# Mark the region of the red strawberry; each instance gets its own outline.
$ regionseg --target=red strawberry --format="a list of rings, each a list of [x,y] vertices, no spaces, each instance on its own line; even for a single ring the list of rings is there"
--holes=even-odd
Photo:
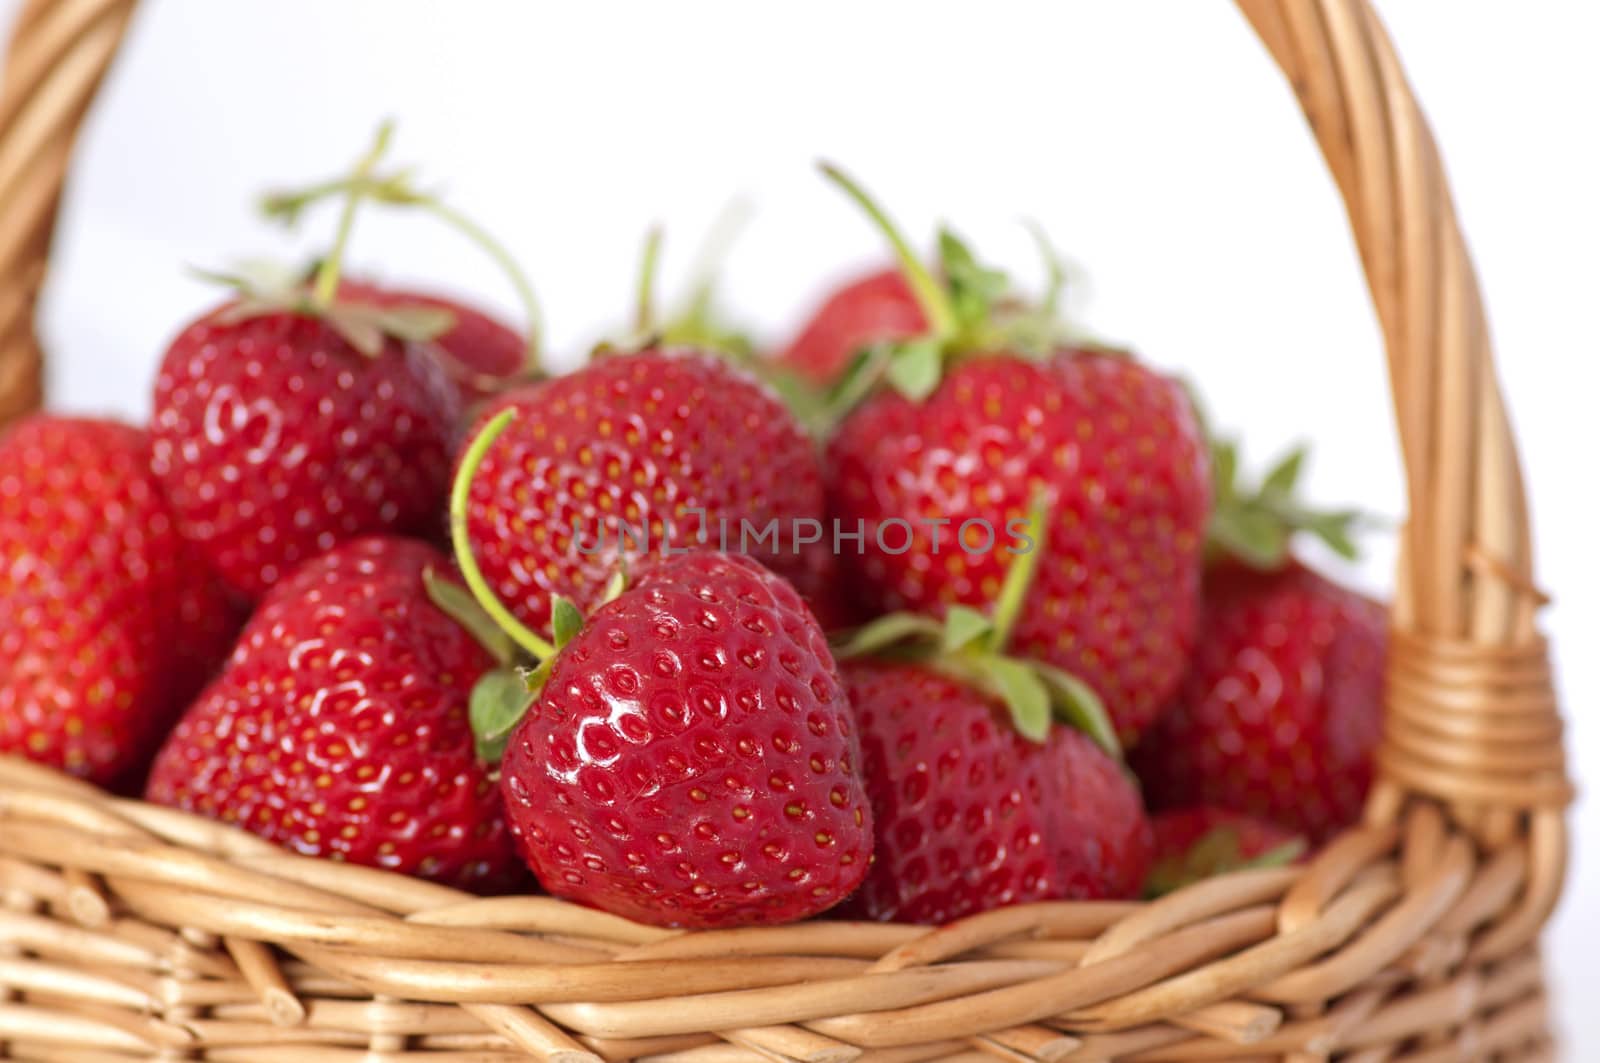
[[[1377,603],[1333,583],[1297,563],[1267,573],[1225,562],[1207,575],[1199,642],[1172,710],[1138,750],[1135,763],[1152,803],[1160,808],[1207,803],[1259,816],[1296,829],[1318,843],[1357,819],[1372,776],[1372,754],[1380,733],[1386,626],[1385,610]]]
[[[0,440],[0,752],[16,753],[111,787],[139,772],[167,727],[220,660],[237,625],[216,578],[177,533],[169,510],[149,470],[149,439],[144,431],[118,423],[38,415],[14,425]]]
[[[387,308],[416,307],[446,312],[451,320],[449,327],[432,341],[444,354],[443,363],[446,372],[457,385],[465,401],[470,404],[490,397],[524,378],[530,370],[528,341],[509,326],[484,311],[456,299],[411,289],[401,289],[361,280],[344,279],[339,286],[340,298],[357,303],[369,303]]]
[[[345,540],[376,532],[430,532],[440,516],[459,409],[458,395],[425,347],[375,332],[370,350],[360,350],[333,316],[317,316],[315,309],[254,307],[248,301],[229,304],[192,324],[171,345],[162,365],[155,393],[153,467],[169,497],[183,536],[195,542],[236,592],[256,598],[291,568]]]
[[[1159,813],[1151,817],[1154,841],[1154,860],[1144,891],[1157,896],[1214,875],[1244,868],[1289,863],[1302,857],[1306,848],[1304,839],[1292,831],[1259,818],[1211,806],[1196,806]]]
[[[861,780],[859,744],[833,659],[818,625],[789,585],[747,557],[699,551],[649,562],[631,588],[598,609],[548,666],[548,680],[511,735],[502,767],[502,787],[510,819],[525,858],[550,892],[650,924],[705,928],[787,922],[824,911],[854,890],[868,870],[873,826]]]
[[[1011,726],[997,700],[925,665],[860,661],[843,665],[847,687],[861,732],[864,772],[877,823],[875,864],[853,906],[868,918],[935,924],[1005,905],[1050,899],[1128,898],[1139,890],[1150,861],[1150,829],[1134,785],[1120,766],[1081,732],[1055,724],[1042,744],[1031,742]]]
[[[797,521],[818,522],[823,512],[821,472],[814,446],[782,404],[755,380],[720,357],[688,351],[648,350],[637,354],[604,356],[579,371],[509,394],[497,406],[516,410],[517,418],[490,446],[472,483],[465,514],[471,545],[490,585],[523,623],[542,629],[548,625],[552,595],[569,597],[586,609],[594,604],[619,560],[695,546],[703,528],[710,546],[751,553],[784,573],[806,566],[795,547]],[[624,541],[622,524],[633,533]]]
[[[526,337],[494,317],[455,298],[356,279],[339,279],[336,289],[341,300],[393,310],[444,313],[444,328],[432,337],[442,365],[470,406],[519,382],[539,375],[541,315],[531,284],[511,253],[485,228],[433,196],[418,190],[409,168],[384,175],[374,174],[393,134],[392,124],[381,124],[372,147],[348,175],[300,189],[275,192],[264,197],[260,206],[267,217],[293,226],[310,206],[334,196],[345,202],[340,238],[330,253],[332,271],[337,274],[343,246],[357,206],[372,203],[420,210],[447,224],[487,253],[510,280],[526,313]],[[325,259],[307,282],[325,284],[329,264]]]
[[[846,552],[843,561],[863,603],[882,611],[904,608],[940,616],[953,604],[976,606],[994,600],[1012,557],[1013,531],[1035,500],[1043,500],[1053,516],[1043,539],[1043,559],[1011,642],[1016,651],[1075,673],[1100,694],[1124,743],[1134,744],[1165,706],[1180,677],[1194,636],[1204,537],[1211,497],[1206,447],[1190,401],[1179,383],[1121,354],[1058,347],[1036,318],[1016,318],[1007,329],[997,314],[1005,277],[980,267],[960,241],[946,232],[941,240],[946,280],[942,285],[909,255],[901,261],[931,323],[928,335],[879,352],[857,368],[894,386],[873,392],[840,423],[829,447],[829,502],[836,521],[866,529],[864,550]],[[861,191],[837,175],[853,196],[867,203]]]
[[[521,872],[489,770],[476,759],[467,699],[476,681],[495,663],[489,652],[431,601],[423,583],[426,571],[446,572],[449,560],[425,544],[398,539],[366,538],[347,543],[299,568],[270,591],[247,626],[224,672],[185,715],[155,760],[146,799],[238,825],[296,852],[403,872],[466,888],[490,890],[515,884]]]
[[[791,342],[775,358],[780,365],[818,383],[827,383],[840,375],[858,351],[877,342],[909,338],[922,334],[928,326],[921,307],[899,269],[889,268],[862,276],[835,289],[819,306]]]

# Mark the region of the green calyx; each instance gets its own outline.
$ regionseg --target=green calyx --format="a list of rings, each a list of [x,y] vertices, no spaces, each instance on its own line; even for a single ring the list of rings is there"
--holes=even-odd
[[[844,635],[835,648],[836,657],[847,660],[868,657],[916,662],[979,689],[1004,704],[1015,728],[1032,742],[1045,742],[1054,719],[1082,731],[1115,759],[1121,759],[1120,745],[1102,702],[1088,685],[1058,667],[1008,654],[1008,640],[1030,587],[1044,543],[1045,507],[1037,503],[1030,512],[1027,533],[1031,548],[1015,552],[991,615],[959,604],[948,609],[942,622],[918,614],[896,613],[878,619]]]
[[[1238,446],[1233,440],[1215,440],[1211,443],[1215,505],[1207,530],[1208,550],[1212,558],[1229,557],[1261,570],[1279,569],[1289,560],[1291,543],[1297,532],[1313,534],[1341,557],[1352,560],[1359,555],[1352,535],[1365,518],[1359,509],[1321,510],[1309,507],[1298,498],[1297,489],[1307,454],[1307,448],[1298,445],[1277,461],[1254,489],[1240,483]]]
[[[655,346],[685,347],[722,355],[748,368],[759,368],[764,361],[756,357],[755,343],[747,332],[726,322],[717,309],[717,285],[721,264],[734,240],[748,218],[749,206],[744,200],[736,200],[723,210],[697,255],[690,289],[668,316],[661,319],[656,306],[656,284],[664,235],[660,226],[650,227],[643,245],[635,287],[633,320],[630,334],[623,339],[603,342],[594,350],[597,355],[632,352]]]
[[[510,281],[524,309],[527,345],[525,375],[540,375],[542,314],[530,280],[507,248],[486,229],[433,194],[420,190],[414,182],[414,175],[408,168],[381,175],[375,171],[392,136],[392,123],[381,125],[372,150],[346,175],[295,190],[271,193],[262,198],[261,209],[268,217],[293,227],[309,207],[328,198],[340,198],[343,203],[338,236],[330,252],[321,260],[312,282],[312,299],[325,304],[333,300],[349,233],[358,205],[372,203],[416,210],[429,214],[466,237],[492,259]]]
[[[921,401],[936,390],[948,366],[966,356],[997,351],[1042,359],[1076,337],[1060,319],[1061,295],[1068,270],[1037,225],[1032,227],[1046,264],[1049,279],[1043,300],[1033,305],[1014,296],[1008,275],[980,262],[968,244],[947,227],[938,232],[938,274],[925,265],[881,206],[856,181],[834,165],[821,163],[821,171],[864,211],[890,244],[902,272],[928,323],[921,336],[872,345],[858,352],[826,397],[825,407],[831,420],[836,420],[879,386],[887,385],[913,401]]]
[[[363,357],[376,358],[382,353],[387,337],[410,342],[429,342],[448,330],[455,321],[450,312],[424,306],[381,306],[356,300],[334,299],[322,304],[305,284],[292,281],[284,271],[267,272],[252,264],[233,271],[191,269],[195,277],[231,289],[235,301],[219,313],[217,320],[228,325],[278,313],[289,313],[323,320]]]
[[[1297,837],[1252,858],[1241,855],[1237,831],[1227,826],[1218,826],[1201,837],[1184,853],[1158,863],[1151,871],[1146,881],[1144,891],[1146,898],[1154,898],[1207,878],[1234,871],[1287,866],[1298,860],[1307,850],[1305,838]]]

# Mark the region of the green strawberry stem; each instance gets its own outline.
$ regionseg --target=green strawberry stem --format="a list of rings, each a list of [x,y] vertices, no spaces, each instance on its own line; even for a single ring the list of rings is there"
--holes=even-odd
[[[353,228],[354,219],[362,198],[353,186],[346,194],[333,243],[317,269],[312,292],[312,304],[318,311],[327,311],[336,296],[343,260]],[[352,182],[359,182],[367,178],[386,152],[393,135],[393,122],[385,121],[380,125],[371,148],[358,162],[352,173]]]
[[[654,225],[648,230],[643,246],[636,283],[634,327],[637,337],[649,336],[655,326],[654,292],[663,236],[661,225]]]
[[[449,504],[449,516],[452,547],[464,581],[481,608],[520,646],[538,660],[545,661],[556,655],[556,647],[533,632],[507,609],[488,585],[472,552],[467,523],[467,512],[471,483],[489,448],[515,417],[515,410],[506,409],[493,418],[472,441],[462,459],[451,489]]]
[[[994,607],[990,647],[995,653],[1003,653],[1032,583],[1043,550],[1047,515],[1047,504],[1043,498],[1036,498],[1030,507],[1024,531],[1030,543],[1029,550],[1014,552]]]
[[[749,201],[741,197],[729,201],[718,215],[697,253],[694,266],[690,274],[692,281],[682,310],[668,323],[665,330],[706,335],[719,331],[712,319],[712,305],[723,264],[733,243],[748,221],[751,211]]]
[[[857,182],[832,163],[822,162],[818,164],[823,173],[857,203],[890,242],[902,271],[928,322],[930,333],[939,340],[949,339],[956,334],[959,322],[950,295],[916,255],[901,232],[884,211]]]
[[[1044,295],[1037,308],[1039,315],[1047,320],[1055,321],[1059,313],[1062,295],[1066,284],[1067,269],[1064,261],[1044,227],[1035,219],[1026,219],[1024,224],[1035,242],[1046,269],[1047,281]]]
[[[485,228],[442,200],[415,187],[411,173],[403,170],[384,176],[374,175],[371,165],[359,166],[350,175],[313,184],[300,189],[267,194],[260,203],[265,215],[293,225],[308,206],[334,196],[346,196],[346,214],[352,214],[356,200],[421,210],[459,232],[491,258],[510,281],[524,310],[526,339],[525,370],[532,375],[541,372],[543,317],[535,291],[528,277],[509,250]],[[323,289],[325,274],[332,272],[328,298],[337,284],[341,243],[319,265],[316,282],[319,294]],[[380,131],[380,141],[387,143],[388,123]]]

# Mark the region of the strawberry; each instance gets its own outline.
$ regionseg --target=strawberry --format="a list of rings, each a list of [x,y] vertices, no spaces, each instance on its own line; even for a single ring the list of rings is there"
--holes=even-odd
[[[581,370],[512,393],[499,400],[494,411],[514,410],[518,418],[489,446],[466,500],[464,516],[471,545],[491,586],[521,622],[545,630],[554,594],[570,598],[586,609],[595,604],[618,562],[690,547],[705,533],[706,545],[751,553],[784,573],[806,567],[795,530],[804,520],[821,529],[823,494],[819,458],[804,431],[778,400],[749,375],[719,357],[688,350],[651,350],[603,356]]]
[[[922,334],[928,326],[920,305],[900,270],[890,267],[855,278],[832,291],[819,305],[794,338],[775,357],[778,364],[816,383],[826,384],[839,377],[860,349],[885,341],[908,339]]]
[[[1164,807],[1208,804],[1266,818],[1321,842],[1357,819],[1372,775],[1372,756],[1381,726],[1381,696],[1386,643],[1386,617],[1381,606],[1320,576],[1299,562],[1292,550],[1297,534],[1309,533],[1346,560],[1357,556],[1352,534],[1363,516],[1356,510],[1321,511],[1307,506],[1296,495],[1307,451],[1298,447],[1279,460],[1253,488],[1242,480],[1236,443],[1218,438],[1211,443],[1217,503],[1208,530],[1208,568],[1198,644],[1173,706],[1136,755],[1135,764],[1153,804]]]
[[[0,752],[19,754],[109,787],[131,780],[140,771],[167,727],[226,652],[237,622],[214,575],[178,535],[171,514],[149,470],[150,441],[145,431],[115,422],[37,415],[12,426],[0,440]]]
[[[451,528],[458,564],[477,605],[537,666],[488,673],[473,694],[472,722],[484,758],[499,760],[508,815],[526,861],[550,892],[644,922],[668,926],[717,927],[785,922],[815,914],[839,902],[860,883],[870,859],[872,826],[859,771],[859,745],[834,661],[818,625],[790,584],[751,558],[707,550],[647,558],[628,574],[616,571],[588,620],[567,598],[554,597],[550,610],[553,645],[519,622],[491,590],[469,541],[466,509],[474,480],[516,412],[507,409],[493,417],[468,447],[451,494]]]
[[[244,290],[242,296],[201,318],[181,333],[165,354],[155,392],[153,466],[173,506],[182,534],[198,545],[234,591],[254,600],[297,564],[350,539],[373,533],[430,534],[441,509],[460,412],[460,393],[444,373],[430,340],[450,326],[449,316],[428,308],[383,306],[338,299],[343,255],[368,176],[386,147],[390,130],[385,126],[351,178],[336,239],[310,286],[291,284],[271,289],[235,278],[221,278]]]
[[[261,307],[247,298],[227,304],[187,327],[166,352],[155,389],[153,467],[172,505],[181,533],[200,549],[236,593],[255,599],[294,566],[348,539],[375,532],[427,532],[437,517],[446,488],[459,403],[457,392],[422,346],[383,334],[364,350],[316,307]]]
[[[487,230],[438,198],[417,189],[410,168],[382,176],[373,172],[386,149],[394,128],[387,122],[379,128],[374,146],[350,174],[299,189],[277,191],[264,196],[260,205],[266,217],[293,227],[310,207],[326,198],[341,197],[346,205],[345,229],[356,205],[372,203],[423,211],[446,223],[484,251],[508,277],[521,301],[527,324],[526,337],[489,314],[461,300],[431,292],[347,278],[338,281],[338,299],[353,304],[438,315],[442,323],[433,339],[435,353],[469,407],[541,373],[539,362],[541,315],[531,284],[511,253]]]
[[[653,561],[632,588],[599,609],[556,657],[540,695],[511,735],[502,767],[502,791],[523,855],[550,892],[650,924],[706,928],[789,922],[825,910],[852,892],[867,872],[872,842],[871,819],[859,772],[860,754],[848,704],[821,630],[789,585],[748,558],[708,551]]]
[[[876,862],[854,907],[869,918],[942,923],[997,906],[1041,899],[1131,896],[1142,880],[1149,860],[1149,829],[1136,788],[1123,767],[1111,724],[1098,700],[1081,681],[1045,663],[1012,655],[1008,644],[1043,560],[1041,548],[1016,551],[989,615],[959,604],[951,607],[942,624],[915,613],[890,614],[849,634],[838,648],[862,737],[865,773],[877,823]],[[1020,532],[1037,545],[1049,520],[1046,509],[1036,505]]]
[[[524,379],[530,370],[528,341],[506,324],[487,313],[460,300],[413,289],[379,285],[369,281],[345,279],[340,282],[339,298],[354,303],[364,303],[386,308],[418,307],[448,314],[451,324],[432,341],[441,353],[444,369],[460,390],[463,400],[470,404],[480,402]]]
[[[1302,858],[1306,850],[1305,839],[1292,831],[1268,821],[1213,806],[1195,806],[1160,812],[1151,818],[1154,842],[1154,861],[1144,889],[1148,895],[1160,895],[1211,876],[1245,868],[1286,864]]]
[[[296,852],[393,870],[477,891],[514,886],[522,875],[491,774],[477,759],[468,716],[468,694],[496,658],[431,600],[427,574],[447,572],[449,559],[423,543],[391,538],[364,538],[348,542],[302,566],[273,586],[246,627],[224,671],[183,717],[155,760],[145,798],[239,826]]]
[[[1211,497],[1206,447],[1191,404],[1180,384],[1126,356],[1096,349],[1063,347],[1033,319],[1002,320],[995,312],[1005,278],[976,264],[963,244],[947,232],[941,239],[945,282],[935,281],[889,229],[911,286],[922,302],[931,330],[921,338],[868,351],[839,393],[866,396],[840,423],[829,445],[829,502],[836,520],[865,531],[862,549],[845,552],[843,562],[864,603],[881,611],[903,608],[940,617],[953,605],[977,606],[992,599],[1005,576],[1014,529],[1035,499],[1043,499],[1054,517],[1042,537],[1044,560],[1015,624],[1014,649],[1073,673],[1101,696],[1124,743],[1134,744],[1165,707],[1179,680],[1195,633],[1204,537]],[[832,174],[882,222],[882,213],[835,170]]]
[[[998,700],[925,664],[854,661],[844,664],[845,680],[861,733],[864,775],[877,822],[875,864],[852,907],[867,918],[938,924],[1003,905],[1062,898],[1084,899],[1131,897],[1140,888],[1150,860],[1150,830],[1135,787],[1119,764],[1079,731],[1053,724],[1043,742],[1030,741],[1008,723]]]
[[[1153,805],[1166,808],[1195,804],[1215,805],[1275,821],[1320,842],[1356,820],[1372,777],[1372,755],[1380,733],[1387,618],[1381,605],[1335,584],[1296,562],[1265,572],[1225,560],[1207,575],[1199,642],[1172,709],[1136,753],[1134,763]]]

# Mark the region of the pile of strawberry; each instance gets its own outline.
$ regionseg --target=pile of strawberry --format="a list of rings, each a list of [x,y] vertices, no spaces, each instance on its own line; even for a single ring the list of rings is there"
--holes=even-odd
[[[227,822],[305,854],[395,870],[481,892],[540,889],[654,925],[717,927],[785,922],[820,914],[933,923],[1025,900],[1132,897],[1251,863],[1294,859],[1356,818],[1370,778],[1385,645],[1382,608],[1310,570],[1290,550],[1300,529],[1347,549],[1350,515],[1307,512],[1293,498],[1298,454],[1244,491],[1231,447],[1209,441],[1185,388],[1128,353],[1075,341],[1058,320],[1055,294],[1026,300],[947,231],[930,270],[853,182],[828,171],[890,237],[900,265],[840,288],[775,358],[754,358],[706,320],[705,306],[657,328],[646,308],[632,341],[601,347],[581,369],[553,377],[539,368],[536,309],[521,333],[461,302],[342,276],[343,249],[362,203],[403,205],[455,221],[506,260],[484,232],[380,165],[384,138],[349,176],[268,202],[290,220],[324,196],[344,202],[334,246],[313,270],[273,284],[231,279],[237,291],[181,331],[162,360],[149,427],[40,414],[0,434],[0,748],[124,792]]]

